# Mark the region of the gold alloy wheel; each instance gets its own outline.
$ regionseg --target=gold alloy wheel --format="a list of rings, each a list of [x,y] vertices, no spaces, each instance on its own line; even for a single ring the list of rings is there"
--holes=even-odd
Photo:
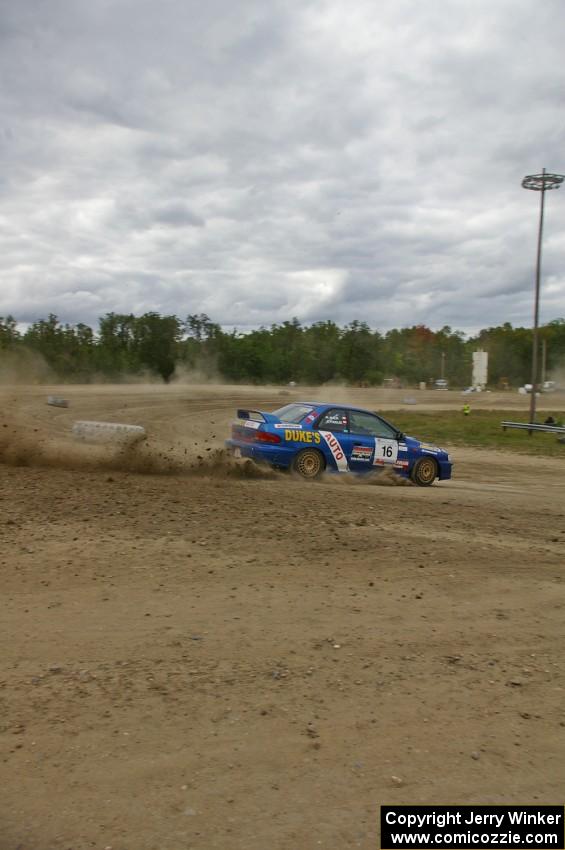
[[[420,486],[428,486],[433,483],[437,475],[437,464],[434,458],[425,456],[417,461],[413,469],[412,479]]]
[[[322,455],[314,449],[305,449],[298,454],[295,459],[293,465],[293,470],[305,478],[310,479],[316,478],[323,470],[324,465]]]

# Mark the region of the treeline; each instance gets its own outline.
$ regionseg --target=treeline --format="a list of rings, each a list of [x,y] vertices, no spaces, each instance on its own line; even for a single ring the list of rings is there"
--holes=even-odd
[[[509,323],[483,330],[476,336],[466,339],[464,334],[447,326],[436,332],[423,325],[391,330],[382,334],[357,320],[341,328],[330,320],[305,326],[296,319],[246,333],[226,332],[204,314],[190,315],[183,319],[150,312],[140,316],[110,313],[101,318],[96,331],[84,324],[62,324],[54,314],[33,323],[21,334],[13,317],[0,318],[0,367],[35,358],[46,365],[45,380],[56,378],[65,381],[126,380],[154,374],[167,382],[179,374],[192,372],[204,379],[215,378],[231,382],[286,384],[291,381],[311,385],[340,381],[355,385],[381,385],[385,379],[394,379],[406,387],[443,376],[455,387],[471,383],[473,351],[481,348],[489,352],[489,384],[496,387],[506,381],[515,387],[530,380],[532,329],[512,327]],[[540,328],[540,338],[546,341],[547,373],[565,363],[565,319],[557,319]]]

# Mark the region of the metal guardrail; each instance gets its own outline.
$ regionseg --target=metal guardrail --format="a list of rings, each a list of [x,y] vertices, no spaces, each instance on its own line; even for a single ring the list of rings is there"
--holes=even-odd
[[[530,434],[535,431],[553,433],[560,435],[565,435],[565,427],[532,423],[520,423],[507,421],[504,421],[500,424],[505,432],[509,428],[524,430],[527,430]]]

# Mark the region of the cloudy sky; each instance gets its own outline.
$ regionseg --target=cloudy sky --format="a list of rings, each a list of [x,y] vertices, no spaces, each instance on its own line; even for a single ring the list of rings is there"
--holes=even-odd
[[[435,328],[445,324],[468,331],[498,323],[531,324],[539,194],[521,189],[522,176],[542,170],[565,173],[565,2],[555,0],[197,0],[0,0],[0,313],[27,323],[54,311],[63,321],[93,323],[106,312],[207,313],[216,323],[242,329],[298,317],[303,323],[332,319],[342,324],[357,318],[380,330],[423,322]],[[541,320],[565,316],[565,187],[547,194]]]

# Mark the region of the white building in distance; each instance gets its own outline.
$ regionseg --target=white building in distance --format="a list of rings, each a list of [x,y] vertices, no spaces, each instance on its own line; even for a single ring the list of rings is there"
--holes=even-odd
[[[472,386],[484,388],[486,386],[488,379],[488,352],[481,350],[473,352]]]

